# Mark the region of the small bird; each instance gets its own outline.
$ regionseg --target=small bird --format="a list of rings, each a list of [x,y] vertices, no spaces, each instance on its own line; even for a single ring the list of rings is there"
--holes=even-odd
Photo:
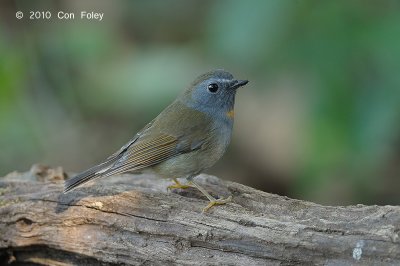
[[[216,199],[192,179],[197,175],[217,162],[225,152],[230,142],[233,127],[235,94],[238,88],[247,84],[248,80],[237,80],[229,72],[222,70],[214,70],[200,76],[171,104],[141,130],[126,144],[119,150],[110,156],[103,162],[79,174],[65,182],[65,193],[91,180],[102,177],[107,177],[127,172],[152,172],[163,177],[172,179],[175,183],[167,188],[186,188],[192,185],[198,189],[207,197],[210,202],[202,211],[206,211],[213,206],[223,204],[231,201],[232,197]],[[183,185],[178,181],[178,177],[186,177],[189,185]]]

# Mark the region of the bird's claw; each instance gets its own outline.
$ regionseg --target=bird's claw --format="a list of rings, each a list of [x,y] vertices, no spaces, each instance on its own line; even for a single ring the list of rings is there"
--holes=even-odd
[[[175,184],[171,185],[170,184],[167,188],[168,190],[177,189],[186,189],[192,187],[191,185],[185,185],[181,183],[177,180],[173,179],[175,180],[173,180]]]
[[[220,199],[210,200],[209,204],[204,208],[203,209],[203,213],[207,211],[209,209],[215,205],[222,205],[232,201],[232,196],[229,196],[229,197],[225,199],[222,196]]]

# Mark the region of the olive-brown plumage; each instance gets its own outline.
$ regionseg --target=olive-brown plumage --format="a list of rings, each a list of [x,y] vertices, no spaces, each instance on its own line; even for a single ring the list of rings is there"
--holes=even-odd
[[[163,177],[174,179],[177,185],[171,187],[184,187],[175,179],[179,177],[187,177],[191,183],[202,191],[210,201],[208,208],[215,204],[224,204],[227,200],[216,200],[191,179],[202,171],[212,166],[224,153],[230,141],[233,124],[233,111],[236,89],[248,82],[235,80],[231,74],[221,69],[204,74],[196,79],[189,88],[182,93],[177,99],[148,124],[132,139],[118,151],[109,157],[104,162],[89,169],[66,181],[64,192],[68,192],[78,186],[96,178],[105,177],[127,172],[144,171],[152,171]]]

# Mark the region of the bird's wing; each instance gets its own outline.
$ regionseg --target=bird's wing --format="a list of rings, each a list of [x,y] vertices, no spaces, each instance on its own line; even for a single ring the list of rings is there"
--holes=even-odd
[[[132,139],[118,151],[106,159],[106,161],[89,169],[66,181],[64,192],[68,192],[76,187],[89,181],[100,177],[104,177],[145,168],[162,162],[179,154],[187,153],[201,148],[203,144],[207,141],[210,120],[204,114],[188,108],[177,102],[175,102],[164,110],[160,115],[151,122]]]
[[[147,138],[138,141],[132,145],[124,152],[123,156],[108,169],[100,174],[105,177],[125,172],[133,171],[148,167],[157,164],[177,155],[193,151],[200,148],[204,140],[200,139],[192,140],[189,141],[188,138],[181,138],[162,133],[147,139]]]
[[[105,168],[98,173],[105,177],[125,172],[133,171],[145,168],[162,162],[180,154],[187,153],[201,148],[203,144],[207,141],[208,132],[210,129],[210,119],[205,114],[187,107],[178,102],[175,102],[168,107],[156,118],[151,122],[145,130],[141,132],[139,137],[132,143],[124,149],[121,149],[120,158],[113,163],[109,168]]]

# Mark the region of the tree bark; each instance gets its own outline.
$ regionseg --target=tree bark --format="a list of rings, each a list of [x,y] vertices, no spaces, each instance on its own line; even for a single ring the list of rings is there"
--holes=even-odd
[[[211,208],[208,212],[202,214],[202,208],[209,202],[194,188],[166,191],[170,181],[147,175],[121,175],[106,179],[100,179],[66,194],[62,194],[64,173],[60,170],[36,166],[26,173],[12,173],[0,180],[0,264],[59,265],[99,265],[122,264],[169,265],[173,264],[190,265],[301,265],[305,264],[324,265],[400,265],[400,206],[325,206],[266,193],[240,184],[221,180],[213,176],[202,175],[195,179],[214,195],[233,196],[232,203]]]

